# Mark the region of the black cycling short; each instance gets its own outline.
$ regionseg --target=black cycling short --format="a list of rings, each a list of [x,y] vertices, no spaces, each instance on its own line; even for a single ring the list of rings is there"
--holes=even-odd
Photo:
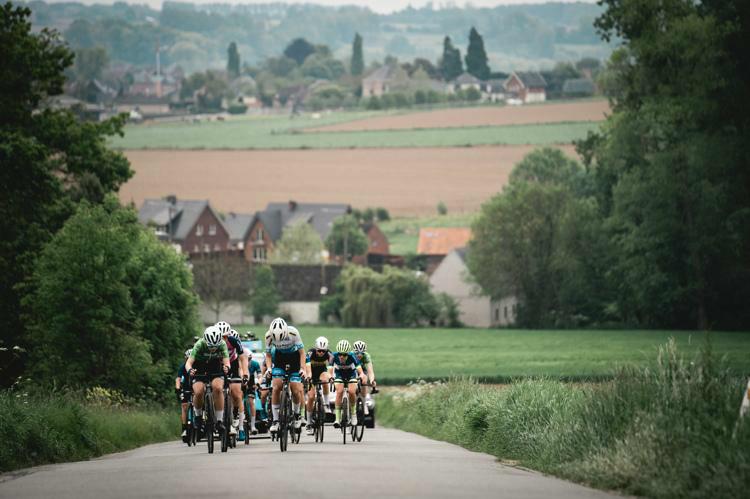
[[[240,372],[239,359],[235,360],[230,363],[230,367],[228,375],[229,378],[240,378]]]
[[[321,374],[328,372],[326,367],[317,367],[313,365],[311,365],[311,380],[314,384],[314,382],[319,382]]]
[[[297,372],[301,369],[300,360],[300,353],[297,351],[286,353],[275,351],[273,359],[273,363],[274,369],[279,369],[284,370],[287,364],[289,367],[288,372],[294,373]]]
[[[197,373],[192,378],[192,383],[198,382],[202,382],[204,383],[209,382],[216,378],[224,376],[223,369],[223,364],[221,360],[213,362],[196,362],[193,366]]]
[[[179,390],[178,394],[178,398],[180,403],[187,403],[190,401],[192,394],[192,386],[188,387],[184,385],[183,389]]]

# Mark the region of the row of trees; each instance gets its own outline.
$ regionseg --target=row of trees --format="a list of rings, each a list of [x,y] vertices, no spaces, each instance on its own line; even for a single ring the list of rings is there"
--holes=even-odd
[[[565,326],[616,323],[642,327],[747,329],[750,319],[746,301],[750,293],[750,170],[747,152],[750,136],[750,119],[745,109],[735,103],[750,100],[750,86],[745,76],[750,60],[743,42],[750,30],[739,1],[697,3],[678,0],[656,3],[605,1],[608,10],[595,22],[604,37],[622,36],[626,43],[614,54],[601,78],[614,110],[600,130],[577,145],[583,166],[553,150],[536,151],[517,166],[503,192],[484,205],[474,228],[468,265],[482,288],[494,297],[516,294],[521,298],[520,323],[526,326]]]
[[[66,72],[75,58],[54,31],[32,32],[29,9],[7,3],[0,7],[0,59],[0,182],[5,190],[0,203],[0,324],[2,335],[0,349],[0,382],[7,386],[28,368],[39,380],[74,386],[104,384],[132,394],[150,396],[166,388],[166,373],[177,367],[176,349],[196,332],[196,303],[190,273],[183,261],[156,242],[153,235],[140,226],[133,210],[121,208],[111,194],[133,175],[126,157],[107,148],[106,137],[122,133],[123,117],[100,123],[81,123],[70,112],[45,108],[48,96],[61,94]]]

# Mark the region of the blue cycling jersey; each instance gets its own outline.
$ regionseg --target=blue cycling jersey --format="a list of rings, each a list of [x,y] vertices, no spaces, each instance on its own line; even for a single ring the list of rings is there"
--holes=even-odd
[[[340,354],[337,352],[333,354],[333,366],[336,371],[352,371],[360,366],[360,362],[352,352],[346,353],[346,358],[342,361]]]
[[[249,363],[248,368],[250,377],[253,378],[256,373],[261,373],[261,369],[260,365],[257,361],[253,360],[252,359]]]

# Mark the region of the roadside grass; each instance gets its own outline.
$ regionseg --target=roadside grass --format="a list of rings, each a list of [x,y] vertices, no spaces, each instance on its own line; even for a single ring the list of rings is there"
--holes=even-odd
[[[559,380],[578,381],[611,379],[619,368],[630,365],[653,366],[658,347],[673,337],[676,344],[685,354],[694,354],[704,341],[704,332],[626,330],[522,330],[500,329],[359,329],[299,325],[303,340],[308,348],[318,336],[326,336],[333,346],[341,339],[366,341],[373,358],[377,379],[383,384],[403,384],[419,378],[428,380],[445,379],[456,376],[469,376],[482,381],[504,383],[520,378],[544,376]],[[711,332],[710,336],[714,352],[719,357],[726,357],[727,367],[739,374],[750,374],[750,332]],[[250,330],[263,334],[264,326],[237,326],[240,333]]]
[[[0,392],[0,471],[4,472],[36,465],[87,459],[109,453],[127,450],[151,443],[176,439],[179,435],[178,413],[164,409],[135,406],[131,407],[85,402],[78,395],[42,392],[35,394],[33,390],[14,389]]]
[[[546,378],[522,380],[505,387],[481,385],[469,379],[457,379],[448,383],[420,384],[408,390],[390,390],[378,399],[377,419],[384,424],[494,455],[503,460],[599,488],[652,498],[691,498],[746,497],[750,481],[750,418],[738,419],[745,379],[736,377],[726,364],[707,349],[685,355],[678,352],[677,342],[671,340],[655,354],[647,366],[629,366],[618,369],[612,381],[599,384],[573,385]]]
[[[588,132],[598,129],[599,122],[580,122],[522,125],[375,131],[301,133],[304,128],[365,118],[373,114],[358,112],[340,114],[316,120],[310,118],[268,117],[255,117],[196,123],[170,123],[146,125],[128,125],[125,129],[125,136],[112,138],[109,142],[109,146],[120,149],[298,149],[460,147],[492,145],[539,145],[570,144],[575,140],[585,138]]]
[[[416,253],[419,231],[422,227],[470,227],[477,214],[475,211],[470,213],[462,213],[421,217],[397,217],[387,221],[377,223],[379,227],[387,237],[390,245],[390,251],[394,254],[402,254]]]

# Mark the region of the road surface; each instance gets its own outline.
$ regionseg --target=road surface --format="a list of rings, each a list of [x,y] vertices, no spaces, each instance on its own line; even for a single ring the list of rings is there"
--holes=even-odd
[[[287,498],[303,499],[310,498],[329,499],[338,495],[362,498],[572,498],[593,498],[620,497],[528,471],[501,465],[492,456],[468,451],[457,446],[392,429],[366,430],[363,442],[342,444],[339,432],[327,428],[325,444],[316,444],[313,438],[303,435],[300,445],[289,444],[289,451],[281,454],[277,443],[266,440],[253,440],[250,446],[239,445],[225,454],[220,453],[219,442],[213,455],[207,454],[205,443],[189,448],[178,442],[151,445],[89,461],[36,467],[0,476],[0,498],[96,499],[153,497],[178,498],[260,497],[264,499]]]

